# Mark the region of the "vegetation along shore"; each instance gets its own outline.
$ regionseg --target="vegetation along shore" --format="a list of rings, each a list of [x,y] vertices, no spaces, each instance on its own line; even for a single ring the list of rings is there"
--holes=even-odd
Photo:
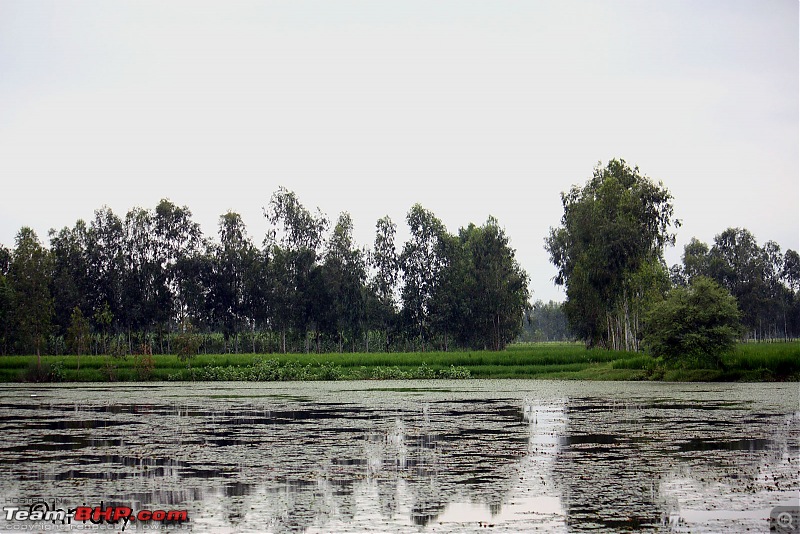
[[[173,355],[91,356],[44,356],[39,368],[36,356],[11,356],[0,358],[0,381],[9,382],[31,381],[67,382],[111,381],[261,381],[322,380],[381,380],[499,378],[591,380],[732,381],[796,381],[800,379],[800,342],[741,343],[723,358],[721,366],[710,368],[685,368],[671,367],[647,354],[586,348],[580,343],[523,343],[511,345],[503,351],[383,353],[301,354],[218,354],[198,355],[188,360]]]
[[[359,247],[354,241],[351,215],[343,211],[333,224],[323,212],[307,210],[294,193],[282,187],[273,193],[263,212],[270,226],[260,246],[249,236],[240,216],[231,210],[220,217],[218,239],[204,237],[189,208],[163,199],[153,210],[134,207],[122,218],[106,207],[96,211],[92,220],[50,231],[48,248],[28,226],[19,230],[13,250],[0,245],[0,380],[293,380],[521,377],[546,378],[704,380],[797,380],[800,327],[800,255],[769,240],[761,246],[746,228],[725,228],[710,245],[693,238],[684,248],[681,265],[666,266],[663,249],[674,244],[678,227],[670,191],[621,159],[597,166],[588,182],[562,194],[563,215],[558,226],[550,228],[542,243],[557,271],[553,281],[565,289],[566,301],[531,304],[530,275],[518,261],[509,236],[494,216],[479,226],[471,222],[452,234],[432,212],[415,203],[406,216],[409,237],[405,243],[396,243],[397,225],[387,216],[378,219],[373,247]],[[554,341],[578,343],[526,345],[519,341]]]

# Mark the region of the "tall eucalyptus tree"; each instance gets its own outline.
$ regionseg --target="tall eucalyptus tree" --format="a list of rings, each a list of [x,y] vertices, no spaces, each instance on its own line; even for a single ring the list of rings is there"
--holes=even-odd
[[[597,166],[591,179],[582,187],[575,186],[568,192],[562,194],[563,214],[559,228],[551,228],[545,247],[558,271],[555,282],[566,287],[567,297],[564,308],[573,331],[586,340],[588,345],[600,345],[617,349],[639,349],[639,319],[647,305],[654,282],[666,289],[667,273],[663,258],[663,247],[674,244],[675,235],[670,228],[680,226],[679,220],[673,220],[672,194],[660,183],[655,183],[622,160],[611,160],[605,167]]]

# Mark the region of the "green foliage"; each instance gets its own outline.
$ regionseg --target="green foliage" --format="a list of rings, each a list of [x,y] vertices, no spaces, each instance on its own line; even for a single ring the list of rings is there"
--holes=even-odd
[[[94,314],[93,318],[97,326],[101,333],[102,345],[102,353],[108,353],[108,345],[107,341],[113,318],[113,314],[110,309],[108,302],[104,301],[101,307]]]
[[[654,305],[647,315],[644,341],[654,355],[669,363],[684,366],[709,366],[713,368],[721,366],[723,355],[733,349],[738,337],[741,333],[740,314],[735,300],[728,292],[713,281],[704,277],[696,277],[688,288],[677,287],[671,290],[665,300]]]
[[[501,350],[521,333],[523,316],[529,305],[528,275],[516,261],[515,252],[510,246],[508,238],[496,219],[491,216],[481,228],[473,225],[461,229],[448,258],[443,277],[448,283],[442,285],[434,300],[434,309],[444,301],[443,323],[456,326],[455,334],[460,346]]]
[[[181,331],[176,337],[174,343],[177,356],[182,361],[187,361],[197,355],[200,346],[202,342],[202,337],[196,334],[193,325],[187,322],[184,322],[181,327]]]
[[[441,369],[437,372],[437,377],[445,379],[468,379],[472,378],[470,370],[463,366],[459,366],[451,365],[450,367]]]
[[[712,248],[694,238],[684,248],[681,265],[672,267],[673,281],[680,285],[688,285],[695,277],[704,276],[711,278],[729,291],[737,300],[748,337],[758,339],[792,338],[800,335],[800,258],[796,251],[788,250],[783,255],[778,244],[770,240],[760,246],[751,232],[742,228],[729,228],[715,236]]]
[[[617,360],[612,363],[612,369],[626,369],[649,370],[653,370],[657,367],[657,362],[653,357],[645,355],[641,355],[633,357]]]
[[[656,274],[663,270],[663,248],[674,243],[675,237],[669,226],[679,226],[679,220],[673,220],[672,194],[660,183],[656,184],[621,160],[611,160],[606,167],[596,166],[593,176],[582,189],[575,186],[567,193],[562,193],[563,215],[560,228],[551,228],[545,247],[558,271],[555,282],[566,286],[567,298],[564,308],[573,331],[591,345],[631,349],[638,349],[637,314],[651,298],[652,280],[655,276],[666,280],[666,274]]]
[[[113,361],[111,357],[105,356],[105,361],[101,369],[101,372],[104,380],[109,382],[113,382],[117,381],[118,377],[118,365]]]
[[[43,345],[51,328],[51,322],[53,314],[53,302],[49,287],[52,265],[50,253],[41,245],[33,229],[23,227],[16,236],[16,244],[9,268],[9,278],[13,291],[14,301],[13,305],[14,313],[13,327],[18,342],[23,351],[33,350],[37,355],[41,354]]]
[[[10,261],[10,252],[5,248],[0,245],[0,354],[7,354],[13,341],[13,334],[14,306],[15,300],[12,286],[8,276],[8,268]]]
[[[416,369],[397,366],[355,367],[344,368],[340,365],[331,361],[304,364],[296,360],[281,362],[277,359],[264,360],[257,358],[248,365],[208,366],[195,369],[191,376],[198,380],[225,381],[297,381],[320,380],[328,381],[369,379],[374,380],[397,380],[446,378],[451,379],[464,379],[472,377],[470,371],[463,367],[452,365],[448,368],[437,370],[423,362]],[[180,379],[177,374],[171,379]]]
[[[264,213],[273,226],[260,248],[252,243],[240,215],[230,211],[220,217],[218,242],[204,239],[188,208],[163,199],[154,209],[132,208],[122,220],[107,207],[97,210],[88,224],[80,220],[72,227],[50,232],[50,250],[45,250],[29,227],[21,229],[14,252],[0,246],[0,354],[110,353],[121,367],[118,379],[140,374],[123,360],[143,342],[159,355],[190,347],[189,353],[271,353],[396,352],[502,348],[519,334],[529,297],[527,274],[517,262],[509,237],[492,216],[481,226],[469,223],[453,236],[431,212],[415,204],[408,213],[409,241],[395,246],[396,227],[387,216],[378,221],[373,251],[356,246],[352,218],[344,211],[329,233],[326,215],[306,210],[292,192],[282,188],[273,195]],[[642,311],[666,292],[668,283],[660,249],[671,241],[671,195],[622,161],[614,160],[596,170],[588,183],[562,195],[564,207],[563,227],[551,231],[547,246],[559,270],[557,281],[568,286],[566,304],[538,305],[527,340],[564,339],[564,317],[579,329],[574,334],[599,347],[638,349]],[[672,268],[675,282],[682,285],[706,270],[737,297],[752,338],[793,337],[800,331],[800,256],[769,241],[760,248],[746,230],[730,229],[717,236],[713,249],[695,240],[685,255],[685,268]],[[200,346],[178,326],[184,319],[195,326]],[[438,371],[443,367],[425,360]]]
[[[119,336],[115,336],[109,345],[109,355],[117,359],[125,360],[128,356],[128,346],[124,338]]]
[[[375,271],[372,283],[375,292],[382,304],[390,308],[394,308],[394,292],[398,283],[399,269],[399,259],[395,245],[396,225],[388,215],[376,221],[376,233],[372,255],[370,256],[371,264]]]
[[[86,354],[89,350],[90,332],[90,327],[89,322],[79,307],[75,306],[72,311],[70,318],[70,325],[67,331],[67,347],[71,354],[80,355]]]
[[[724,366],[729,369],[737,369],[751,371],[761,371],[766,372],[776,379],[800,379],[800,344],[794,343],[777,342],[777,343],[738,343],[733,352],[726,356],[724,360]]]
[[[28,366],[27,370],[22,380],[26,382],[61,382],[65,380],[64,365],[62,361],[57,361],[41,363],[31,361]]]
[[[30,375],[37,366],[35,356],[7,356],[0,359],[0,383],[30,380],[63,381],[219,380],[245,381],[419,379],[513,378],[602,380],[698,380],[763,381],[800,379],[800,343],[738,343],[733,351],[723,356],[723,369],[668,369],[663,362],[646,354],[598,349],[587,350],[579,343],[516,344],[501,352],[356,353],[320,355],[275,355],[268,357],[249,354],[201,354],[195,357],[190,368],[175,355],[150,355],[145,352],[125,360],[102,356],[85,356],[80,359],[80,368],[76,357],[42,356],[42,372]],[[59,370],[55,374],[49,370],[54,366]]]
[[[143,344],[141,348],[142,349],[141,353],[134,356],[134,364],[138,378],[143,381],[149,380],[151,378],[156,367],[156,363],[149,345]]]
[[[401,296],[405,320],[424,348],[430,333],[432,317],[431,310],[434,294],[440,275],[447,261],[441,252],[440,242],[447,234],[443,223],[430,211],[424,208],[419,204],[415,204],[408,213],[406,218],[411,234],[411,239],[405,243],[399,259],[404,281]]]

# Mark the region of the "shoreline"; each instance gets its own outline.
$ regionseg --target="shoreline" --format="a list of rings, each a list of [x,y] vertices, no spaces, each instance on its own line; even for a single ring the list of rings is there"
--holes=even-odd
[[[544,379],[610,381],[719,382],[800,382],[800,342],[739,344],[732,353],[723,357],[723,367],[718,369],[666,367],[663,363],[646,354],[598,349],[587,350],[581,344],[551,343],[513,345],[503,351],[420,352],[408,353],[202,354],[183,360],[174,355],[82,356],[41,356],[42,365],[38,368],[36,356],[0,356],[0,383],[41,382],[129,382],[242,381],[279,382],[288,381],[388,380],[473,379]]]

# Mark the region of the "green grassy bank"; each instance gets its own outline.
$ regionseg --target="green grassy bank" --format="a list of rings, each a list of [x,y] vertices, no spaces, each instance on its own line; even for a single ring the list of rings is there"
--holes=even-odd
[[[364,379],[501,378],[612,380],[720,381],[800,381],[800,342],[739,344],[731,354],[724,357],[722,369],[685,369],[669,368],[645,354],[600,350],[587,350],[580,344],[556,344],[550,343],[513,345],[501,352],[354,353],[334,354],[238,354],[198,355],[187,362],[171,355],[114,357],[104,356],[43,356],[40,369],[35,356],[0,356],[0,382],[49,381],[53,382],[167,380],[341,380]]]

